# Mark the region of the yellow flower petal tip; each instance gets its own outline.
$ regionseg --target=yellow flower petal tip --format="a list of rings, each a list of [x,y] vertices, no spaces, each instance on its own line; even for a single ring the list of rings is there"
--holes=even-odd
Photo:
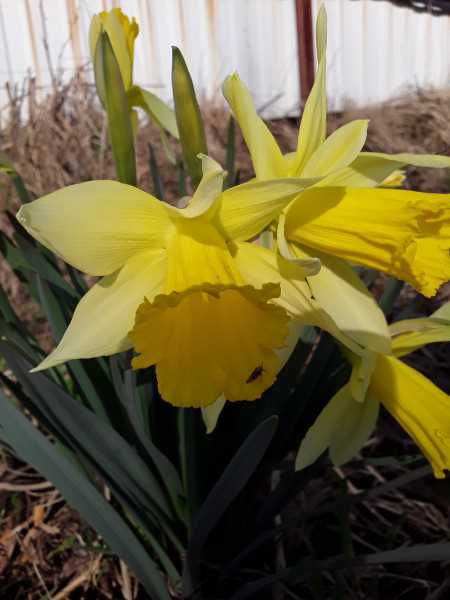
[[[372,380],[371,389],[384,406],[408,433],[417,444],[431,465],[436,478],[444,478],[446,471],[450,471],[450,397],[437,387],[419,372],[397,359],[392,357],[379,356],[375,373]]]
[[[406,175],[404,170],[399,169],[394,171],[387,177],[381,182],[381,185],[385,187],[401,187],[404,182],[406,178]]]
[[[120,69],[126,91],[132,86],[132,73],[134,57],[134,46],[135,40],[139,32],[139,27],[134,17],[130,20],[128,16],[124,14],[120,8],[114,8],[110,11],[103,11],[96,15],[91,20],[89,35],[89,41],[91,58],[94,62],[95,58],[96,47],[99,37],[104,30],[107,33]]]
[[[155,364],[159,390],[163,399],[173,405],[183,407],[203,407],[213,404],[222,393],[228,401],[255,400],[275,381],[279,366],[275,350],[284,346],[288,333],[288,317],[284,310],[270,303],[271,299],[279,295],[281,289],[275,284],[265,285],[260,291],[250,286],[204,284],[181,293],[177,292],[156,297],[152,302],[145,300],[137,310],[134,328],[129,335],[138,355],[133,359],[132,367],[139,370]]]

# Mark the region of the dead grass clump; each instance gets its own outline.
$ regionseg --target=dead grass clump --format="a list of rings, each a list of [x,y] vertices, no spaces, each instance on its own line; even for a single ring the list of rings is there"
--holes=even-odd
[[[450,89],[448,90],[417,90],[407,95],[401,96],[390,101],[373,107],[347,110],[330,118],[330,126],[332,130],[353,119],[362,118],[370,119],[368,139],[366,145],[366,150],[390,153],[408,152],[450,155]],[[449,172],[445,170],[411,168],[408,171],[408,186],[421,191],[440,192],[448,192],[450,188],[450,179]]]

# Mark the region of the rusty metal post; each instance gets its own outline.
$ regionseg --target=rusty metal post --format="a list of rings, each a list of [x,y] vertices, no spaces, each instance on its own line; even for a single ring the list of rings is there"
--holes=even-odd
[[[312,10],[311,0],[295,0],[296,4],[296,16],[298,49],[298,59],[300,90],[300,96],[303,104],[304,104],[310,92],[314,82],[314,46],[313,33]]]

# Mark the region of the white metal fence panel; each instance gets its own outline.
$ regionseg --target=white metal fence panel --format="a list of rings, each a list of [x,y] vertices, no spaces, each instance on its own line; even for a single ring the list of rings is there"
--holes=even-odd
[[[101,10],[120,5],[126,13],[137,18],[142,30],[136,42],[135,80],[170,102],[171,96],[170,77],[171,45],[179,45],[186,58],[200,97],[217,98],[224,77],[236,69],[248,84],[259,108],[265,108],[265,116],[281,116],[299,114],[299,87],[295,14],[295,0],[0,0],[0,110],[7,102],[6,81],[21,85],[25,76],[35,76],[38,91],[43,95],[51,89],[52,77],[69,78],[77,67],[89,63],[88,32],[90,17]],[[378,0],[325,0],[329,17],[328,86],[330,108],[340,110],[350,101],[359,106],[385,100],[409,87],[426,86],[445,87],[450,84],[450,17],[421,14]],[[313,0],[315,15],[321,0]]]
[[[400,7],[385,1],[367,0],[325,0],[328,16],[329,29],[327,58],[328,62],[328,92],[330,109],[340,110],[350,101],[357,106],[381,102],[412,88],[423,87],[448,87],[450,83],[450,16],[434,16],[429,13],[417,13],[408,8]],[[317,13],[321,0],[314,0],[314,16]]]

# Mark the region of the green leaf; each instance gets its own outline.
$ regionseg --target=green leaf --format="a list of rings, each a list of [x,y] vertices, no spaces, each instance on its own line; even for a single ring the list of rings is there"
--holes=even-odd
[[[176,118],[184,160],[194,187],[198,185],[202,176],[202,169],[201,162],[198,158],[198,154],[208,154],[203,121],[190,74],[181,51],[176,47],[172,47],[172,84]]]
[[[91,411],[83,406],[42,373],[28,373],[31,365],[10,345],[0,341],[0,351],[22,386],[25,394],[19,398],[36,417],[65,444],[82,455],[105,480],[115,495],[126,504],[136,520],[143,525],[150,523],[157,528],[162,527],[169,535],[173,534],[173,512],[157,480],[134,449],[111,427]]]
[[[276,432],[278,421],[277,416],[272,416],[260,424],[247,438],[226,468],[206,499],[193,521],[190,540],[187,555],[187,562],[190,569],[190,574],[195,578],[203,548],[210,534],[232,502],[247,483],[261,461]]]
[[[103,101],[107,113],[109,134],[115,163],[118,180],[129,185],[136,185],[136,164],[133,132],[129,104],[119,67],[107,33],[103,32],[99,37],[96,48],[94,69],[96,84],[99,94]]]
[[[22,204],[28,203],[32,199],[26,188],[25,184],[12,163],[7,156],[0,152],[0,172],[2,172],[10,177],[16,190],[18,196]]]
[[[228,127],[225,166],[227,173],[224,183],[223,190],[227,189],[235,185],[236,178],[235,163],[235,141],[236,135],[235,131],[236,129],[234,117],[230,116]]]
[[[148,146],[149,156],[149,164],[153,185],[153,195],[160,200],[164,200],[164,185],[162,180],[153,147],[149,142]]]
[[[394,278],[390,277],[386,282],[384,290],[378,302],[381,309],[388,315],[391,313],[392,309],[404,286],[404,282],[398,280]]]
[[[75,291],[63,278],[61,274],[54,265],[48,259],[46,255],[25,237],[16,232],[14,235],[15,246],[7,237],[4,233],[0,233],[0,245],[2,253],[13,270],[21,272],[27,281],[30,277],[30,271],[38,274],[49,282],[62,289],[65,293],[74,298],[78,298],[78,294]]]
[[[178,139],[179,135],[175,113],[167,104],[154,94],[138,86],[132,86],[128,91],[128,98],[131,107],[137,107],[142,108],[153,121],[162,128],[169,132],[174,138]]]
[[[139,394],[136,379],[136,372],[132,370],[126,370],[123,382],[117,363],[117,357],[112,357],[111,362],[112,369],[115,373],[115,381],[119,388],[118,392],[121,398],[139,441],[149,460],[155,467],[162,483],[166,489],[179,518],[184,521],[184,494],[180,478],[173,464],[159,448],[152,442],[148,425],[149,421],[149,397],[142,398]]]
[[[393,550],[366,555],[355,560],[361,560],[366,564],[394,563],[399,562],[419,562],[442,561],[450,561],[450,543],[436,543],[430,544],[417,545],[409,547],[401,547]]]
[[[100,367],[100,361],[82,361],[74,360],[67,363],[67,368],[77,384],[84,400],[94,411],[100,417],[107,422],[114,420],[114,398],[109,389],[108,400],[100,392],[105,390],[104,376],[99,368],[94,370],[93,375],[89,374],[86,368],[88,364],[96,364]],[[56,344],[60,341],[68,325],[74,307],[65,305],[63,296],[55,291],[56,290],[38,275],[36,275],[36,284],[40,304],[49,323]]]
[[[0,392],[0,436],[21,458],[30,464],[55,485],[70,505],[77,509],[80,514],[102,537],[112,550],[128,564],[152,598],[160,600],[170,600],[162,575],[130,528],[87,478],[66,458],[58,452],[54,445],[39,432]]]

